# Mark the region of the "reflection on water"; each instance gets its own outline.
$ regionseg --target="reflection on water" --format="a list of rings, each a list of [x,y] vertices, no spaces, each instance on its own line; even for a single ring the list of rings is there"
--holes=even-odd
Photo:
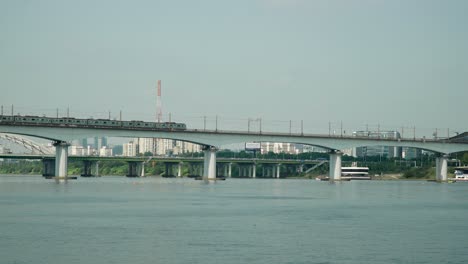
[[[60,183],[37,176],[0,176],[0,254],[3,263],[390,263],[466,263],[468,253],[459,249],[468,248],[467,208],[468,184],[441,184],[418,181],[363,181],[330,183],[311,180],[257,179],[232,179],[207,183],[190,179],[164,178],[134,178],[116,177],[82,178]]]

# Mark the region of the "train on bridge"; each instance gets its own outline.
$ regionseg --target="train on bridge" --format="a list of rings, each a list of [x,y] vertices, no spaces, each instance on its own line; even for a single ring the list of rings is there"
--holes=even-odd
[[[23,116],[19,115],[11,116],[2,115],[0,119],[0,124],[5,125],[15,125],[38,126],[54,126],[88,128],[114,128],[118,129],[159,130],[169,130],[174,131],[182,130],[182,131],[187,129],[186,124],[173,122],[150,122],[131,120],[133,121],[123,121],[107,119],[83,119],[68,117],[61,117],[55,118],[51,117],[29,116]]]

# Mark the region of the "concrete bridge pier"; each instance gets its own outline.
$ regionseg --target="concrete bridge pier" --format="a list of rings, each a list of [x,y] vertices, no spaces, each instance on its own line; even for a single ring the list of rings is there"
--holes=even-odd
[[[231,178],[232,176],[232,163],[229,163],[228,166],[228,178]]]
[[[93,176],[92,173],[91,169],[92,167],[92,163],[94,162],[87,160],[83,160],[83,173],[80,175],[84,177],[89,177]]]
[[[252,166],[252,178],[256,178],[256,165],[255,162]]]
[[[127,177],[139,177],[144,176],[144,164],[143,162],[131,161],[129,162],[128,163],[129,167]]]
[[[265,167],[266,173],[266,177],[270,178],[269,177],[275,178],[274,177],[274,173],[273,171],[274,169],[275,168],[270,165],[264,165]]]
[[[189,163],[189,175],[193,177],[197,177],[202,176],[202,168],[200,164],[201,163]]]
[[[96,177],[100,177],[99,174],[99,163],[101,162],[97,161],[96,160],[95,167],[95,175]]]
[[[216,178],[216,153],[217,149],[215,147],[209,146],[205,146],[203,147],[204,155],[204,162],[203,175],[203,179],[211,180],[215,180]]]
[[[45,177],[50,176],[54,176],[55,174],[55,160],[53,159],[43,159],[43,176]]]
[[[436,157],[436,181],[440,182],[444,182],[447,181],[447,164],[448,156],[446,155],[442,155],[438,157]]]
[[[65,178],[67,177],[68,161],[68,146],[70,146],[71,145],[66,142],[62,141],[58,141],[53,144],[55,146],[56,150],[55,171],[55,175],[56,177]]]
[[[279,180],[280,176],[280,168],[281,164],[277,164],[276,167],[276,178],[278,178]]]
[[[329,171],[329,177],[330,181],[337,181],[341,180],[341,176],[342,158],[342,152],[338,151],[332,151],[331,153],[330,151]]]
[[[140,177],[145,177],[145,162],[140,162],[138,163],[137,164],[137,170],[140,174]]]
[[[182,162],[179,162],[177,165],[178,172],[177,173],[177,177],[182,177]]]
[[[99,161],[97,161],[83,160],[83,171],[81,175],[83,177],[99,177]],[[94,166],[94,174],[93,171],[93,164]]]

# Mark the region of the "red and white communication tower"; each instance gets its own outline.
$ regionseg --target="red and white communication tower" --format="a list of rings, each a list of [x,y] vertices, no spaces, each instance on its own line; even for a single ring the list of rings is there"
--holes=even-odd
[[[162,122],[162,110],[161,93],[161,80],[158,80],[157,94],[156,107],[156,115],[157,121],[158,123]]]

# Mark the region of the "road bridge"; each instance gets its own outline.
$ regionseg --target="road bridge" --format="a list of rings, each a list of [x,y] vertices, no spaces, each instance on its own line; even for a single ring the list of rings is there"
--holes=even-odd
[[[66,177],[67,155],[67,150],[70,142],[75,139],[94,137],[100,137],[163,138],[190,142],[203,145],[204,159],[203,177],[207,179],[216,179],[216,152],[221,146],[238,143],[253,142],[274,142],[291,143],[317,146],[329,150],[329,174],[330,180],[340,180],[341,174],[341,164],[342,150],[356,147],[373,146],[408,147],[427,150],[437,153],[436,166],[436,180],[441,181],[447,181],[447,160],[449,154],[468,150],[468,141],[462,140],[414,138],[410,139],[376,138],[353,136],[335,136],[329,135],[262,132],[249,132],[187,129],[181,130],[111,127],[53,124],[28,124],[9,122],[0,122],[0,132],[37,137],[52,140],[56,149],[55,176]]]
[[[92,176],[91,169],[94,164],[96,177],[99,172],[99,161],[123,161],[129,163],[128,176],[133,177],[144,176],[144,164],[153,161],[160,162],[165,164],[165,175],[181,177],[182,164],[189,164],[189,176],[201,176],[203,171],[198,169],[204,167],[199,165],[204,163],[204,157],[196,157],[152,156],[148,157],[144,156],[140,157],[112,156],[68,156],[68,160],[75,161],[83,161],[83,172],[82,176]],[[254,178],[257,176],[256,169],[258,165],[262,170],[262,176],[274,177],[279,178],[281,167],[294,167],[301,171],[305,168],[314,168],[318,164],[322,164],[324,160],[273,159],[241,158],[217,158],[217,175],[230,178],[232,175],[233,164],[237,165],[238,172],[237,177],[249,177]],[[54,176],[55,155],[27,154],[0,154],[0,159],[22,160],[42,160],[44,167],[44,176]],[[173,174],[173,166],[177,166],[177,173]]]

